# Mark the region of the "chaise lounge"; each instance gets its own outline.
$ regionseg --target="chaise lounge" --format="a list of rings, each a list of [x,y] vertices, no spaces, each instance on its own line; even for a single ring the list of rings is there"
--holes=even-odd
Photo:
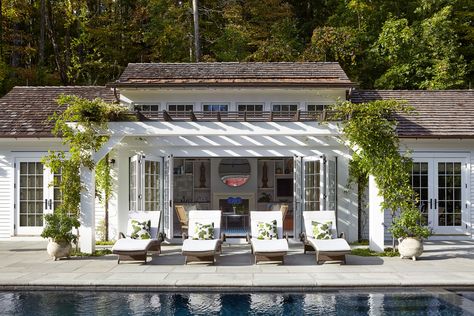
[[[185,256],[185,264],[192,262],[208,262],[215,263],[216,255],[220,254],[222,242],[224,241],[225,236],[220,232],[221,216],[221,210],[194,210],[188,212],[188,234],[183,233],[183,238],[182,255]]]
[[[334,211],[309,211],[303,212],[305,232],[300,235],[304,245],[304,254],[308,251],[316,251],[316,263],[318,264],[322,261],[336,260],[346,264],[346,255],[351,253],[351,249],[344,237],[343,233],[340,234],[338,239],[337,230],[337,223],[335,213]]]
[[[130,212],[127,229],[127,234],[120,233],[120,239],[116,241],[112,248],[112,253],[118,255],[118,264],[124,260],[142,261],[143,260],[146,265],[148,252],[152,251],[160,253],[161,249],[161,239],[159,235],[160,211],[143,211],[139,212]]]
[[[279,261],[284,262],[284,257],[288,251],[288,244],[287,237],[283,238],[283,219],[282,212],[278,210],[279,211],[254,211],[250,212],[251,221],[251,235],[247,235],[247,239],[251,244],[251,250],[255,258],[255,265],[260,262]]]

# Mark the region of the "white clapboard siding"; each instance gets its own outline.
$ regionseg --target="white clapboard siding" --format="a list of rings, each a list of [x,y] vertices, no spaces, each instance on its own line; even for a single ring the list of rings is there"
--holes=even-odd
[[[385,227],[384,232],[384,239],[387,240],[392,240],[392,235],[388,230],[389,226],[390,227],[392,220],[392,216],[390,211],[385,210],[384,215],[384,223]]]
[[[13,191],[12,186],[14,173],[13,170],[13,166],[10,153],[2,152],[4,153],[0,153],[0,238],[7,238],[11,236],[12,227],[14,222],[12,218],[13,214],[12,209]]]
[[[470,157],[471,157],[470,166],[470,175],[469,173],[470,181],[470,194],[469,198],[470,202],[470,206],[469,213],[470,211],[470,216],[469,220],[470,220],[468,231],[469,234],[470,232],[470,236],[473,240],[474,238],[474,151],[472,151]]]
[[[95,220],[96,234],[96,238],[98,241],[100,237],[99,234],[99,229],[103,224],[104,217],[105,215],[105,211],[103,205],[97,197],[95,200]]]

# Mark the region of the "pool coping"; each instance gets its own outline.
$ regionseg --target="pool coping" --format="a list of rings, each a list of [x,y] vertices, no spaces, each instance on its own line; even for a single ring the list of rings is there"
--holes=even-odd
[[[449,291],[474,291],[474,285],[442,285],[438,286],[434,285],[422,286],[418,285],[396,286],[377,285],[377,286],[370,285],[356,286],[351,285],[343,286],[246,286],[222,286],[218,287],[202,286],[132,286],[86,285],[0,285],[0,291],[85,291],[108,292],[146,292],[167,293],[171,292],[176,293],[193,293],[197,292],[202,293],[276,293],[280,292],[291,293],[305,293],[338,292],[340,291],[349,292],[381,292],[386,291],[401,292],[405,291],[410,293],[417,289],[422,290],[429,289],[436,292],[448,290]]]

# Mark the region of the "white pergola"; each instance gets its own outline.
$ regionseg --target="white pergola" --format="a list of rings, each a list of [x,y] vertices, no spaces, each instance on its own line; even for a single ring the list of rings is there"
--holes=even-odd
[[[205,143],[210,149],[210,153],[218,156],[222,154],[233,156],[259,156],[251,154],[254,148],[263,148],[268,149],[268,154],[278,155],[278,151],[292,144],[290,152],[298,151],[298,148],[311,151],[317,152],[317,147],[311,146],[327,146],[331,143],[345,146],[340,139],[341,133],[337,123],[322,123],[310,121],[300,122],[215,122],[148,121],[144,122],[110,122],[106,134],[111,136],[98,152],[93,154],[93,159],[96,163],[127,138],[143,139],[154,146],[164,146],[167,142],[171,142],[186,149],[190,154],[195,149],[200,149]],[[80,214],[80,244],[82,252],[91,253],[95,250],[95,172],[86,168],[81,168],[81,180],[85,188],[81,195]],[[370,248],[377,251],[382,251],[384,247],[384,213],[380,206],[381,199],[372,176],[369,185],[369,226]],[[304,138],[305,142],[300,141]]]

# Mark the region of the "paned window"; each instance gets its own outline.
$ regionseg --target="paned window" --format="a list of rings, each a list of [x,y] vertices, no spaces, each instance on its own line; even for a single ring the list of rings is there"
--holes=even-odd
[[[239,104],[238,107],[238,111],[241,112],[262,112],[263,110],[263,104]]]
[[[272,111],[275,112],[296,112],[298,107],[297,104],[273,104],[272,107]]]
[[[328,109],[329,106],[328,105],[318,104],[308,104],[307,107],[307,111],[310,112],[321,112]]]
[[[203,104],[203,111],[208,112],[224,112],[228,111],[228,105],[226,104]]]
[[[188,112],[193,111],[193,104],[169,104],[168,106],[168,110],[171,112]]]
[[[159,105],[155,104],[156,105],[135,105],[135,109],[140,111],[147,112],[155,112],[159,111]]]

